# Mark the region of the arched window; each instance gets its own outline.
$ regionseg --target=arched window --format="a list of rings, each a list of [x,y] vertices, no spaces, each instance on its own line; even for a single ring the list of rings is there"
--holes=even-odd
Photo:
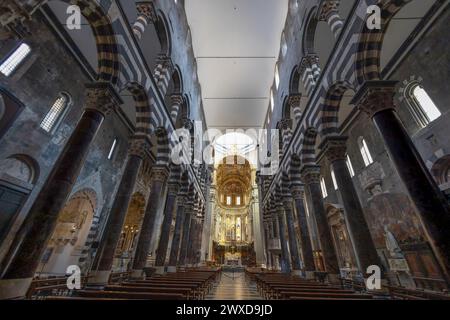
[[[238,196],[236,198],[236,205],[239,205],[237,206],[241,205],[241,198],[242,197]]]
[[[406,100],[409,105],[409,109],[413,117],[418,124],[423,128],[427,126],[431,122],[435,120],[441,116],[441,113],[433,101],[423,87],[417,82],[413,82],[409,84],[404,92]]]
[[[31,48],[26,43],[22,43],[1,63],[0,68],[0,72],[7,77],[11,75],[24,60],[31,52]]]
[[[231,196],[227,196],[226,199],[226,203],[227,205],[231,205],[232,204],[232,200]]]
[[[42,121],[40,127],[47,132],[53,132],[61,122],[64,116],[67,112],[70,101],[70,97],[64,93],[60,93],[59,96],[54,103]]]
[[[275,69],[275,79],[276,89],[278,90],[280,82],[279,70],[278,65],[279,64],[276,64]]]
[[[338,190],[338,185],[336,179],[335,174],[333,169],[331,169],[331,174],[333,185],[335,190]]]
[[[346,158],[346,162],[348,169],[350,173],[350,176],[353,177],[355,176],[355,174],[351,160],[348,154],[347,154]]]
[[[364,138],[361,137],[359,140],[359,144],[360,150],[362,156],[366,167],[373,163],[373,159],[370,152],[366,142]]]
[[[274,99],[273,90],[271,90],[270,94],[270,98],[271,112],[273,112],[274,108]]]
[[[324,198],[328,197],[327,189],[325,181],[323,177],[321,177],[320,180],[321,189],[323,197]]]
[[[117,145],[118,140],[119,139],[115,138],[112,143],[110,149],[110,151],[109,151],[107,159],[110,160],[112,159],[115,153],[115,152]]]

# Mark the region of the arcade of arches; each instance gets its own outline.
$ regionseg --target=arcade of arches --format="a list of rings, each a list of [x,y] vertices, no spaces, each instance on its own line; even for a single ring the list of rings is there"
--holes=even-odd
[[[69,298],[134,298],[140,280],[149,286],[139,291],[147,298],[313,298],[330,298],[331,289],[335,298],[373,298],[378,293],[364,286],[373,269],[380,272],[382,298],[447,298],[450,281],[450,146],[449,42],[450,0],[256,0],[234,1],[188,0],[112,1],[70,0],[0,0],[0,298],[55,298],[55,291]],[[209,292],[163,287],[181,277],[184,281],[213,283]],[[64,289],[64,281],[74,267],[81,272],[83,288],[79,292]],[[367,9],[375,4],[381,13],[381,30],[373,29],[366,23],[375,13]],[[271,277],[292,286],[293,292],[282,294],[270,286]],[[256,282],[266,282],[268,292],[256,292]],[[386,293],[387,284],[404,294]],[[318,286],[315,294],[308,291],[311,283]],[[233,278],[216,276],[233,272]],[[48,289],[35,289],[43,282]],[[243,276],[234,282],[236,272]]]

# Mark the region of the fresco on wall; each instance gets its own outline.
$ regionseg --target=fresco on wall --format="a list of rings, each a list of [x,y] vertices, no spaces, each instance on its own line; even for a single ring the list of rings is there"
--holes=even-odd
[[[423,231],[413,205],[407,196],[403,194],[389,194],[385,193],[374,196],[369,202],[367,206],[364,210],[372,237],[377,248],[385,248],[386,244],[385,229],[394,235],[399,244],[415,242],[422,242],[424,238]]]

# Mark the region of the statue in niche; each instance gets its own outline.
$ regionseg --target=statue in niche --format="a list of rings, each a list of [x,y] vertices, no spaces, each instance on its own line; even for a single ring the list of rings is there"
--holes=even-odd
[[[390,257],[394,259],[404,259],[401,248],[400,248],[396,239],[394,235],[389,231],[388,226],[384,225],[384,231],[386,247],[389,252]]]

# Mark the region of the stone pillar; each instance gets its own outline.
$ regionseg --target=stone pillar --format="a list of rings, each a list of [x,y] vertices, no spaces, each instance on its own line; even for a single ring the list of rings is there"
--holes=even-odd
[[[270,258],[269,243],[269,231],[268,222],[266,221],[264,221],[264,237],[266,252],[266,268],[270,269],[272,267],[271,264]]]
[[[317,55],[313,54],[310,54],[306,56],[306,59],[308,64],[311,68],[312,73],[315,84],[318,82],[321,74],[321,71],[319,63],[319,58]]]
[[[87,97],[85,103],[85,110],[80,119],[37,197],[26,218],[18,232],[8,255],[11,259],[7,268],[3,268],[4,272],[0,284],[0,298],[4,299],[24,296],[30,284],[40,260],[42,254],[55,228],[59,215],[69,196],[81,170],[92,143],[106,115],[120,103],[120,99],[108,83],[98,83],[91,85],[87,85]]]
[[[191,217],[193,209],[193,204],[192,202],[188,200],[185,207],[185,216],[183,225],[183,229],[182,238],[179,256],[177,261],[178,265],[185,265],[188,250],[189,242],[189,231],[191,227]]]
[[[100,249],[94,263],[97,267],[95,271],[91,272],[91,276],[89,283],[97,285],[104,285],[108,283],[114,259],[116,248],[119,241],[136,181],[140,166],[145,156],[146,149],[149,149],[149,144],[144,140],[134,139],[130,145],[128,160],[117,191],[107,222],[105,229],[106,230],[100,244]]]
[[[319,240],[320,242],[324,260],[325,268],[328,273],[331,282],[338,282],[337,278],[340,272],[336,253],[328,221],[323,202],[320,185],[320,167],[316,165],[304,165],[301,170],[301,174],[304,182],[309,191],[312,203],[312,207],[315,217],[317,225]]]
[[[195,247],[196,237],[197,227],[198,223],[195,210],[194,210],[193,214],[191,217],[191,222],[189,230],[188,245],[187,251],[186,253],[185,264],[186,266],[190,266],[193,264]]]
[[[300,276],[301,265],[299,253],[298,248],[297,239],[294,225],[293,210],[293,201],[292,197],[283,197],[284,210],[285,212],[287,228],[289,240],[289,246],[291,257],[293,273]]]
[[[376,265],[381,267],[381,263],[370,233],[359,199],[347,166],[346,158],[347,146],[346,148],[347,137],[328,137],[324,139],[320,148],[323,149],[326,156],[331,163],[342,199],[345,210],[345,218],[349,233],[357,259],[360,271],[364,277],[368,277],[367,268],[372,265]]]
[[[305,88],[308,97],[310,96],[316,85],[316,81],[313,72],[312,68],[307,57],[304,57],[301,62],[299,69],[299,72],[301,76],[303,84]]]
[[[343,27],[344,23],[339,14],[338,8],[340,0],[327,0],[323,2],[322,6],[319,11],[319,21],[323,21],[327,22],[335,38],[337,39]]]
[[[164,273],[164,267],[169,239],[170,233],[170,227],[172,223],[174,213],[177,201],[177,196],[179,189],[178,177],[172,178],[172,175],[168,185],[168,189],[165,208],[163,221],[161,226],[161,230],[159,242],[156,257],[155,265],[157,268],[157,273],[160,274]]]
[[[171,96],[171,100],[172,104],[170,111],[170,115],[173,123],[175,124],[178,118],[179,113],[181,106],[183,102],[183,98],[180,94],[176,94]]]
[[[136,3],[136,7],[138,14],[137,18],[132,28],[134,33],[140,41],[149,23],[155,24],[158,18],[157,17],[153,2],[151,1],[141,1]]]
[[[388,153],[416,208],[423,227],[435,255],[439,262],[448,284],[450,284],[450,209],[442,193],[433,179],[411,139],[395,112],[394,97],[396,93],[396,81],[368,81],[363,86],[352,101],[371,117],[377,129],[384,141]]]
[[[148,255],[151,244],[151,241],[158,212],[160,210],[169,172],[167,166],[156,165],[152,168],[151,187],[150,194],[144,216],[133,262],[133,277],[138,278],[142,277],[143,273],[143,269],[146,265]]]
[[[296,124],[297,124],[300,122],[302,115],[302,111],[300,106],[301,102],[301,94],[291,94],[289,97],[288,103],[289,103],[291,110],[292,114]],[[294,128],[293,128],[294,130],[296,129]]]
[[[300,232],[301,248],[303,260],[305,276],[309,279],[313,279],[314,277],[315,266],[313,253],[311,241],[306,214],[304,203],[304,191],[303,186],[297,185],[292,185],[291,188],[291,192],[294,199],[297,214],[297,218],[299,225]]]
[[[292,132],[292,120],[290,119],[283,119],[280,124],[282,131],[283,150],[283,154],[287,152],[287,149],[292,138],[293,133]]]
[[[163,54],[162,54],[158,56],[157,60],[157,64],[154,72],[154,76],[155,82],[156,82],[162,96],[165,96],[166,93],[170,82],[173,68],[173,64],[172,63],[171,58]]]
[[[186,217],[185,212],[185,204],[187,200],[186,196],[183,194],[178,197],[179,200],[177,204],[177,209],[175,227],[171,247],[168,266],[168,272],[176,272],[177,261],[180,248],[181,233],[185,218]]]
[[[285,236],[286,227],[284,219],[284,210],[283,205],[279,197],[276,204],[276,217],[278,221],[279,235],[281,246],[281,272],[286,273],[291,273],[291,268],[288,249],[287,244],[287,240]]]

